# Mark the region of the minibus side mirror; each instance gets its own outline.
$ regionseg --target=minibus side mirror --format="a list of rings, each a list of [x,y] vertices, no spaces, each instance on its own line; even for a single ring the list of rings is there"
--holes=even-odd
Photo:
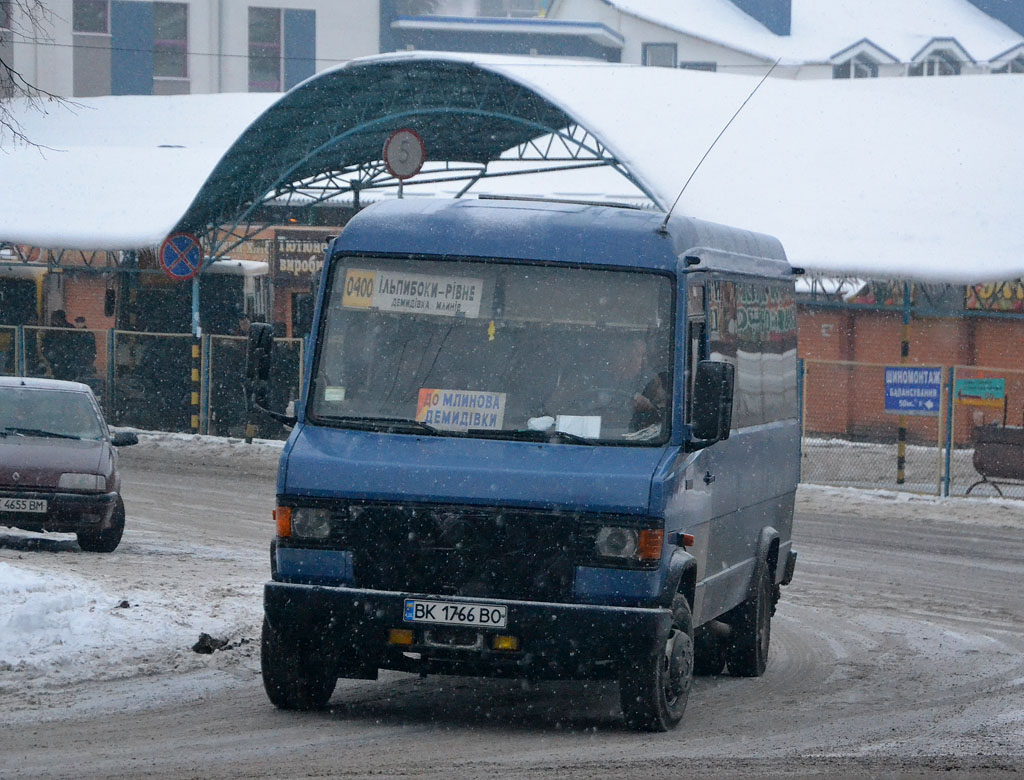
[[[692,412],[692,427],[693,439],[688,447],[692,450],[699,449],[728,438],[730,434],[735,376],[735,367],[729,362],[705,360],[698,363],[694,384]]]
[[[257,322],[249,324],[245,370],[247,396],[252,404],[261,407],[266,406],[272,354],[274,343],[273,327],[268,323],[261,323]]]
[[[255,412],[260,412],[279,422],[293,426],[297,421],[296,417],[279,413],[268,409],[269,386],[274,340],[273,326],[269,323],[255,322],[250,324],[247,338],[244,383],[244,388],[248,415],[246,440],[251,440],[251,431],[255,430]]]

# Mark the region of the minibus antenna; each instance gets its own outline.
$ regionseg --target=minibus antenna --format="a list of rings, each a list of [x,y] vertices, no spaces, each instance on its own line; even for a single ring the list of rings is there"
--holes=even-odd
[[[707,157],[728,128],[774,70],[781,60],[781,56],[771,66],[721,130],[697,164],[684,184],[658,229],[658,233],[667,234],[667,225],[673,211],[691,181]]]

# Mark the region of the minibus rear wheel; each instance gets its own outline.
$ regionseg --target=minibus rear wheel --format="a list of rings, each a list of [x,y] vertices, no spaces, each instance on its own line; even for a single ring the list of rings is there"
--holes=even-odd
[[[730,625],[731,630],[726,643],[726,656],[729,674],[740,677],[755,677],[763,675],[767,665],[770,636],[770,626],[772,606],[772,579],[769,567],[762,562],[756,573],[757,581],[753,595],[729,612],[722,620]]]
[[[337,677],[333,670],[325,661],[324,655],[312,644],[306,647],[299,647],[285,642],[264,616],[261,641],[261,668],[264,687],[270,701],[278,708],[288,710],[306,710],[322,708],[328,703],[336,685]]]
[[[685,597],[677,593],[672,602],[673,622],[668,636],[652,653],[621,670],[619,683],[621,704],[626,723],[631,729],[642,731],[665,732],[675,727],[682,718],[692,684],[694,667],[694,638],[691,609]]]

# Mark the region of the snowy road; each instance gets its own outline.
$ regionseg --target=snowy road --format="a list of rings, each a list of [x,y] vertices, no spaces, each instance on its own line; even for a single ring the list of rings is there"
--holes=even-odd
[[[795,537],[800,555],[794,584],[786,590],[774,622],[769,672],[761,679],[698,678],[682,725],[670,735],[637,735],[622,728],[614,684],[549,683],[528,691],[511,682],[383,674],[380,682],[340,681],[328,712],[299,714],[278,712],[266,701],[257,672],[261,588],[267,574],[276,448],[150,440],[122,455],[129,522],[122,547],[109,556],[80,553],[71,536],[38,537],[0,529],[0,777],[437,777],[677,777],[697,771],[716,776],[846,774],[1012,776],[1024,769],[1024,504],[991,500],[927,500],[860,491],[801,488]],[[228,649],[204,656],[191,651],[201,631],[229,640]]]

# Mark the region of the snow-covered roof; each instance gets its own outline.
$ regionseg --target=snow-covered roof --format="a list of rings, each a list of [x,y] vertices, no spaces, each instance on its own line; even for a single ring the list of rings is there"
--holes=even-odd
[[[52,248],[117,249],[149,247],[159,244],[185,210],[225,151],[257,116],[281,95],[255,93],[175,96],[131,96],[76,98],[71,102],[42,104],[45,113],[22,99],[7,103],[26,136],[39,147],[16,146],[0,135],[0,240]]]
[[[901,62],[909,62],[935,38],[954,38],[974,61],[988,62],[1023,42],[1022,36],[965,0],[792,0],[790,36],[776,35],[728,0],[606,0],[620,11],[670,29],[774,60],[781,57],[784,63],[803,63],[828,62],[835,55],[865,38]]]
[[[676,207],[679,213],[768,233],[781,239],[792,263],[825,273],[967,283],[1024,277],[1024,221],[1019,216],[1020,171],[1024,169],[1024,144],[1019,143],[1024,77],[978,76],[945,79],[767,80],[707,157]],[[20,113],[28,136],[59,151],[20,148],[0,154],[0,241],[93,249],[153,246],[176,227],[215,166],[219,177],[233,176],[228,149],[236,135],[277,99],[264,95],[84,99],[74,113],[57,107],[46,118]],[[723,127],[757,82],[751,77],[632,66],[453,54],[402,53],[355,60],[297,86],[328,101],[318,110],[340,122],[338,110],[350,82],[375,83],[376,70],[388,65],[391,79],[442,62],[464,69],[447,73],[454,79],[485,72],[525,87],[588,129],[620,160],[655,203],[666,210]],[[609,170],[533,180],[518,177],[512,185],[525,194],[623,192],[625,181]],[[247,140],[275,171],[283,164],[276,148],[264,148]],[[411,113],[377,125],[382,138],[416,112]],[[473,191],[496,188],[485,179]]]

